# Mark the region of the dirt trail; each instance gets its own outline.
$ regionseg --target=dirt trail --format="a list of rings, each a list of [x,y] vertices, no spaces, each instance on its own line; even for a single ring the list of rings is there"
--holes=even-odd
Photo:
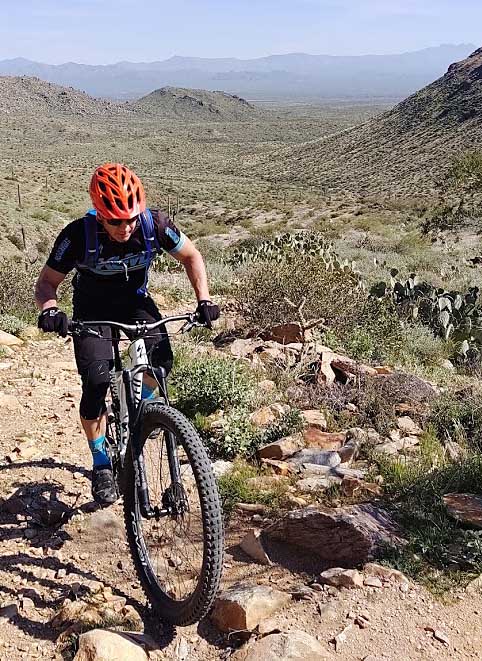
[[[111,587],[114,594],[124,596],[143,618],[147,632],[157,639],[159,647],[152,658],[181,660],[188,649],[189,660],[226,659],[237,639],[219,634],[208,622],[175,631],[158,625],[146,609],[144,597],[138,585],[128,553],[119,504],[106,510],[97,510],[91,502],[89,477],[90,455],[79,427],[77,408],[80,390],[70,343],[56,339],[31,343],[15,350],[14,356],[0,359],[0,392],[15,397],[3,401],[0,425],[0,476],[2,499],[17,495],[31,505],[28,515],[21,509],[0,513],[0,596],[2,605],[15,603],[19,613],[10,620],[0,617],[0,658],[12,661],[41,658],[61,659],[55,648],[56,633],[48,622],[67,597],[81,585],[95,580]],[[420,587],[412,585],[407,594],[396,588],[367,588],[349,591],[322,591],[308,599],[295,599],[290,606],[273,617],[279,629],[286,631],[300,629],[317,637],[325,647],[335,653],[330,641],[351,622],[352,616],[367,610],[370,624],[364,629],[352,625],[335,656],[343,660],[482,659],[482,595],[459,594],[449,606],[435,601]],[[279,557],[280,563],[267,568],[251,563],[236,545],[250,520],[232,520],[228,531],[224,587],[238,581],[269,584],[286,591],[295,591],[312,582],[320,568],[291,550]],[[33,510],[43,503],[53,518],[36,531],[28,524]],[[25,461],[20,457],[10,464],[5,458],[16,447],[24,447]],[[448,637],[448,645],[436,640],[428,627],[443,631]],[[62,525],[64,511],[70,515],[73,508],[77,513]]]

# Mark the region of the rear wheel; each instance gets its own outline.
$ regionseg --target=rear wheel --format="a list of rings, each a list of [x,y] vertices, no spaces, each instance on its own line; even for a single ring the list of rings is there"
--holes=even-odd
[[[208,456],[197,433],[189,421],[178,411],[160,402],[146,403],[140,424],[142,456],[152,514],[151,518],[143,517],[136,487],[132,451],[129,446],[126,456],[124,510],[127,535],[137,574],[148,599],[162,619],[176,625],[189,625],[204,617],[210,608],[217,592],[221,575],[223,558],[223,522],[217,487]],[[173,481],[171,477],[177,470],[177,479]],[[174,450],[169,458],[168,445]]]

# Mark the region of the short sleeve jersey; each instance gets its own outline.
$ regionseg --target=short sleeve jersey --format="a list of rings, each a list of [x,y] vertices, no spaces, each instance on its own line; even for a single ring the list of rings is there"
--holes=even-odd
[[[100,223],[97,223],[98,257],[95,268],[87,268],[83,265],[85,254],[86,242],[84,219],[80,218],[68,224],[57,237],[47,262],[47,266],[65,275],[76,268],[77,273],[73,282],[75,296],[85,299],[102,299],[106,301],[125,301],[135,295],[144,282],[149,259],[141,227],[139,223],[127,242],[121,243],[111,240]],[[174,254],[182,248],[186,238],[166,214],[156,209],[151,209],[157,240],[161,250]]]

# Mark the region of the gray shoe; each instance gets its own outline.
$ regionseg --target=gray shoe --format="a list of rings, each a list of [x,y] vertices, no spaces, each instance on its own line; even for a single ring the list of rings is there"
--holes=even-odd
[[[113,504],[118,498],[117,491],[111,466],[98,466],[93,468],[92,473],[92,494],[95,501],[100,504],[107,505]]]

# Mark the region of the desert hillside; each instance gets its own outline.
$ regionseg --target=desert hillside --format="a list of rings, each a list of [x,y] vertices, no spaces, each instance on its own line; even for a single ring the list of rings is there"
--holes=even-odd
[[[451,65],[444,76],[408,98],[389,111],[363,124],[316,141],[282,150],[257,164],[256,171],[272,180],[326,187],[337,190],[348,190],[359,193],[398,193],[409,194],[426,192],[449,163],[451,157],[466,150],[480,147],[482,143],[482,47],[466,59]],[[252,160],[247,168],[252,172]]]
[[[141,110],[164,118],[200,121],[205,120],[231,121],[251,119],[261,113],[255,107],[240,97],[231,95],[221,91],[211,91],[169,87],[164,87],[154,91],[129,105],[136,110]]]
[[[49,115],[59,113],[67,113],[75,115],[91,114],[102,115],[123,110],[122,106],[108,100],[94,98],[79,90],[69,87],[64,87],[33,77],[23,76],[19,77],[1,76],[0,81],[0,114],[36,114]]]

